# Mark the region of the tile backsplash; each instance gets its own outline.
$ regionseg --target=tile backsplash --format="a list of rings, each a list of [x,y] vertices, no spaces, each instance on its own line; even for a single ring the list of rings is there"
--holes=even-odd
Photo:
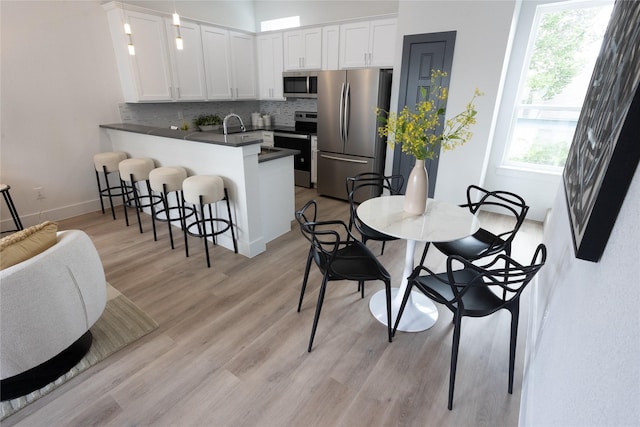
[[[185,122],[190,128],[194,127],[193,121],[199,114],[217,114],[222,118],[230,113],[235,113],[241,116],[245,124],[251,124],[251,113],[257,112],[272,115],[272,123],[283,126],[294,126],[294,111],[317,111],[317,101],[313,99],[293,99],[285,101],[231,101],[209,102],[143,103],[123,103],[119,105],[121,119],[122,123],[133,123],[161,127],[180,126]]]

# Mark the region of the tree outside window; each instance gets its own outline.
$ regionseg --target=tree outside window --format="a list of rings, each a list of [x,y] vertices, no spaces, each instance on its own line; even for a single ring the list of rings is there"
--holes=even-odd
[[[530,51],[525,66],[526,72],[520,86],[519,96],[511,126],[510,141],[507,145],[504,163],[508,165],[540,169],[561,170],[564,166],[593,69],[613,6],[609,4],[573,3],[538,7],[529,46]]]

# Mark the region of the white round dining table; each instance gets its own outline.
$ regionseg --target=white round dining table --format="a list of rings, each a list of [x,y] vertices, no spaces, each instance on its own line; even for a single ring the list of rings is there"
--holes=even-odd
[[[429,198],[427,202],[427,211],[422,215],[413,215],[403,211],[404,195],[388,196],[383,195],[363,201],[357,208],[357,215],[366,225],[380,232],[406,241],[405,263],[399,288],[392,288],[392,318],[394,323],[407,287],[407,279],[413,271],[416,242],[439,242],[452,241],[469,236],[476,232],[480,226],[478,219],[466,209],[450,203]],[[438,319],[438,311],[433,302],[420,292],[411,292],[410,296],[397,329],[408,332],[417,332],[431,328]],[[368,308],[377,320],[386,325],[387,321],[385,291],[381,290],[371,297]]]

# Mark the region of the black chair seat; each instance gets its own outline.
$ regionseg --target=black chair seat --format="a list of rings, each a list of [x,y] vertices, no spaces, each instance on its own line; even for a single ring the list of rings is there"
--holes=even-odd
[[[385,270],[381,270],[379,262],[376,261],[375,257],[369,249],[359,242],[355,241],[346,247],[337,251],[334,259],[329,268],[329,274],[333,277],[339,278],[348,277],[352,280],[357,281],[379,280],[381,276],[390,280],[389,273]]]
[[[466,259],[476,259],[480,257],[493,255],[501,251],[505,246],[506,242],[501,238],[486,230],[481,228],[474,235],[453,241],[432,244],[447,256],[456,254],[461,256]],[[491,247],[496,249],[490,251]]]
[[[499,297],[487,287],[481,279],[472,280],[479,275],[476,270],[464,269],[453,273],[456,282],[463,283],[469,283],[470,288],[465,292],[462,298],[464,305],[465,315],[473,317],[481,317],[503,308],[505,301]],[[435,293],[442,300],[438,301],[436,297],[432,299],[443,304],[456,298],[450,285],[441,281],[447,281],[447,273],[442,273],[434,276],[423,276],[416,278],[415,286],[428,296],[434,296]]]
[[[510,256],[512,242],[517,232],[523,223],[529,208],[521,197],[513,193],[502,191],[489,191],[471,184],[467,189],[467,203],[459,206],[468,208],[471,213],[476,215],[481,208],[487,208],[494,212],[502,215],[506,218],[511,218],[512,222],[508,230],[497,234],[481,228],[473,236],[453,241],[432,244],[446,256],[457,255],[471,261],[494,255],[503,252]],[[424,264],[430,244],[426,243],[420,263]],[[474,201],[475,197],[479,200]]]

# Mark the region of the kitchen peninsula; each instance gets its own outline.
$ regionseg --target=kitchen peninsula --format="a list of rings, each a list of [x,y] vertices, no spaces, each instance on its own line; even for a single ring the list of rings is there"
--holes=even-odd
[[[151,157],[158,166],[180,166],[186,168],[189,175],[203,174],[218,175],[222,177],[228,190],[234,222],[237,227],[236,233],[239,253],[248,257],[253,257],[265,251],[267,243],[290,230],[295,210],[295,199],[293,157],[298,151],[278,148],[267,148],[262,152],[260,133],[255,132],[223,134],[216,131],[205,132],[176,130],[142,125],[118,123],[99,125],[111,145],[112,151],[124,151],[131,157]],[[217,243],[232,250],[233,244],[230,237],[223,234],[217,238]],[[225,209],[220,209],[219,215],[226,216]]]

